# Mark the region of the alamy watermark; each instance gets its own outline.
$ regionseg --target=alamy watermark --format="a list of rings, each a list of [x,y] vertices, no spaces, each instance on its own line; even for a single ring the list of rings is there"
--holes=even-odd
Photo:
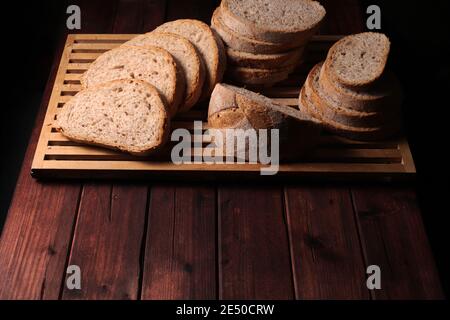
[[[171,154],[171,159],[174,164],[232,164],[237,163],[262,164],[260,171],[261,175],[273,175],[279,172],[279,129],[273,129],[208,129],[203,132],[202,121],[195,121],[193,135],[187,129],[181,128],[176,129],[172,132],[171,141],[178,142],[172,149]],[[206,147],[202,146],[207,143]]]

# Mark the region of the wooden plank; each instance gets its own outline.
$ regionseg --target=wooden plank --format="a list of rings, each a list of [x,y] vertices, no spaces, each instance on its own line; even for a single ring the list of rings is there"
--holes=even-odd
[[[149,216],[144,265],[144,270],[141,299],[216,299],[216,201],[214,188],[199,186],[184,186],[179,187],[163,185],[157,185],[152,188],[149,210]]]
[[[291,271],[287,230],[283,215],[283,198],[281,189],[272,187],[257,187],[227,186],[218,189],[219,224],[219,298],[224,299],[294,299],[294,290]]]
[[[112,185],[107,183],[84,187],[79,216],[76,226],[74,240],[69,263],[79,265],[86,280],[82,291],[64,290],[63,299],[139,299],[141,270],[140,262],[141,252],[146,230],[146,207],[148,195],[148,186],[139,184],[125,185]],[[141,11],[142,0],[135,0],[129,1],[119,0],[117,8],[116,18],[112,30],[119,33],[136,33],[141,31],[143,17],[151,19],[152,15]],[[89,64],[68,64],[75,69],[86,69]],[[82,44],[86,46],[97,46],[106,44]],[[162,22],[152,19],[156,25]],[[161,7],[156,11],[163,11],[165,7]],[[90,241],[95,236],[98,241]]]
[[[10,206],[0,242],[0,299],[58,299],[65,269],[65,265],[72,234],[72,228],[75,217],[80,190],[80,183],[40,183],[31,178],[30,171],[33,157],[37,144],[59,63],[58,59],[54,62],[37,116],[36,121],[23,163],[14,194]],[[97,11],[95,19],[95,29],[90,28],[92,20],[90,15],[95,9],[95,1],[84,1],[81,5],[83,9],[83,31],[88,32],[97,32],[106,31],[101,27],[110,21],[114,4]],[[61,41],[60,49],[55,56],[61,57],[65,43]]]
[[[440,282],[417,203],[416,193],[411,189],[388,187],[358,187],[352,188],[353,199],[367,265],[378,265],[381,270],[381,290],[372,290],[373,298],[378,299],[444,299]]]
[[[62,299],[136,299],[138,295],[140,268],[140,250],[144,235],[144,226],[146,211],[147,188],[145,186],[98,184],[92,183],[84,186],[72,247],[69,260],[69,265],[77,265],[81,268],[82,290],[70,290],[64,287]]]
[[[369,299],[369,293],[366,287],[366,280],[365,267],[352,208],[351,196],[348,188],[318,187],[299,187],[285,187],[285,205],[290,238],[290,245],[296,296],[297,299]]]

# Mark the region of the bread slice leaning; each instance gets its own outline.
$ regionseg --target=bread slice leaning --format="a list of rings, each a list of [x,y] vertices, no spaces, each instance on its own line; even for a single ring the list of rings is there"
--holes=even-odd
[[[225,84],[217,84],[212,94],[208,111],[208,123],[211,129],[241,129],[245,130],[274,129],[279,129],[280,154],[280,158],[286,160],[304,155],[317,143],[320,130],[319,124],[307,114],[293,108],[279,104],[271,99],[249,90]]]
[[[303,45],[303,41],[297,43],[294,41],[287,42],[282,44],[265,41],[256,40],[239,34],[229,28],[223,23],[220,12],[220,6],[213,13],[211,21],[211,27],[219,34],[223,41],[228,47],[238,51],[259,54],[268,54],[281,53],[297,47],[301,47]]]
[[[64,106],[58,115],[55,127],[64,135],[74,141],[116,149],[136,155],[146,155],[161,148],[167,140],[169,133],[169,115],[160,95],[155,87],[143,81],[131,80],[117,80],[109,82],[80,91],[68,102]]]
[[[188,39],[172,33],[150,32],[136,37],[124,44],[127,45],[132,45],[141,47],[152,46],[158,47],[167,50],[174,58],[178,66],[180,66],[185,76],[186,82],[185,94],[183,103],[180,106],[178,112],[183,112],[188,110],[196,104],[201,94],[205,76],[205,68],[203,62],[200,57],[195,48]]]
[[[160,48],[148,46],[144,48],[133,46],[121,46],[104,53],[95,60],[81,78],[81,83],[84,88],[88,88],[103,83],[114,80],[123,79],[136,79],[148,82],[157,88],[158,91],[162,96],[169,109],[171,116],[175,115],[183,98],[185,85],[184,75],[174,59],[166,50]]]
[[[321,22],[325,16],[325,9],[321,6],[319,2],[308,0],[223,0],[220,7],[222,18],[225,25],[237,33],[253,39],[273,42],[278,43],[285,43],[291,41],[302,41],[304,45],[317,30]]]
[[[215,35],[208,25],[200,21],[191,19],[181,19],[165,23],[154,30],[156,32],[174,33],[183,37],[190,41],[195,47],[203,60],[206,70],[206,76],[204,85],[200,100],[202,101],[208,98],[214,88],[215,84],[221,81],[226,68],[226,53],[221,39]]]
[[[366,32],[344,37],[333,45],[328,52],[325,67],[325,71],[332,81],[351,88],[366,87],[371,85],[381,77],[384,71],[387,61],[390,49],[390,41],[384,34],[371,32]]]

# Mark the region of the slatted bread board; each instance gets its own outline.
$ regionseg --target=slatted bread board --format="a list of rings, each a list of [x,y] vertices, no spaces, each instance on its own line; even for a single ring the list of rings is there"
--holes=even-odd
[[[166,152],[145,158],[133,156],[116,151],[85,145],[70,141],[54,129],[53,124],[58,113],[67,101],[81,89],[79,80],[81,75],[100,54],[117,46],[135,36],[130,34],[79,34],[68,36],[59,67],[32,165],[31,175],[38,178],[134,178],[183,179],[240,179],[263,179],[296,177],[352,180],[357,179],[376,179],[411,178],[416,173],[408,142],[402,137],[387,141],[373,142],[358,142],[323,133],[319,147],[307,158],[301,161],[281,164],[277,176],[260,176],[261,165],[248,163],[220,164],[192,163],[176,165],[170,161],[170,144]],[[317,36],[312,39],[305,57],[305,63],[285,81],[272,88],[261,89],[260,92],[288,106],[295,107],[298,103],[298,94],[306,76],[313,64],[323,59],[330,47],[340,36]],[[177,116],[172,122],[172,128],[186,128],[192,132],[194,119],[203,121],[203,129],[206,130],[207,102],[197,106],[185,114]],[[203,137],[203,147],[192,150],[192,155],[201,154],[209,142]]]

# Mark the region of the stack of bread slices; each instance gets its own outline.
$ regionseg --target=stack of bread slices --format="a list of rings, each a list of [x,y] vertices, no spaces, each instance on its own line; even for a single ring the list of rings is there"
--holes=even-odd
[[[56,128],[69,138],[77,141],[114,148],[135,154],[146,154],[160,148],[165,142],[168,135],[170,119],[178,113],[187,111],[197,103],[208,99],[216,84],[221,81],[226,68],[226,59],[225,48],[221,40],[208,25],[200,21],[188,19],[182,19],[163,24],[152,32],[138,36],[118,47],[104,53],[95,60],[81,78],[82,90],[69,101],[58,116]]]
[[[211,26],[220,36],[226,45],[226,51],[229,65],[225,77],[235,83],[252,86],[269,86],[286,79],[301,61],[305,46],[313,34],[318,30],[319,26],[325,15],[325,10],[317,1],[305,0],[222,0],[221,4],[215,11],[212,17]]]
[[[325,61],[317,64],[310,72],[300,93],[299,102],[300,109],[320,121],[326,129],[348,138],[358,140],[376,140],[386,138],[394,134],[400,127],[401,92],[399,83],[392,73],[384,71],[390,50],[389,38],[380,33],[367,32],[345,37],[334,44],[329,51]]]

